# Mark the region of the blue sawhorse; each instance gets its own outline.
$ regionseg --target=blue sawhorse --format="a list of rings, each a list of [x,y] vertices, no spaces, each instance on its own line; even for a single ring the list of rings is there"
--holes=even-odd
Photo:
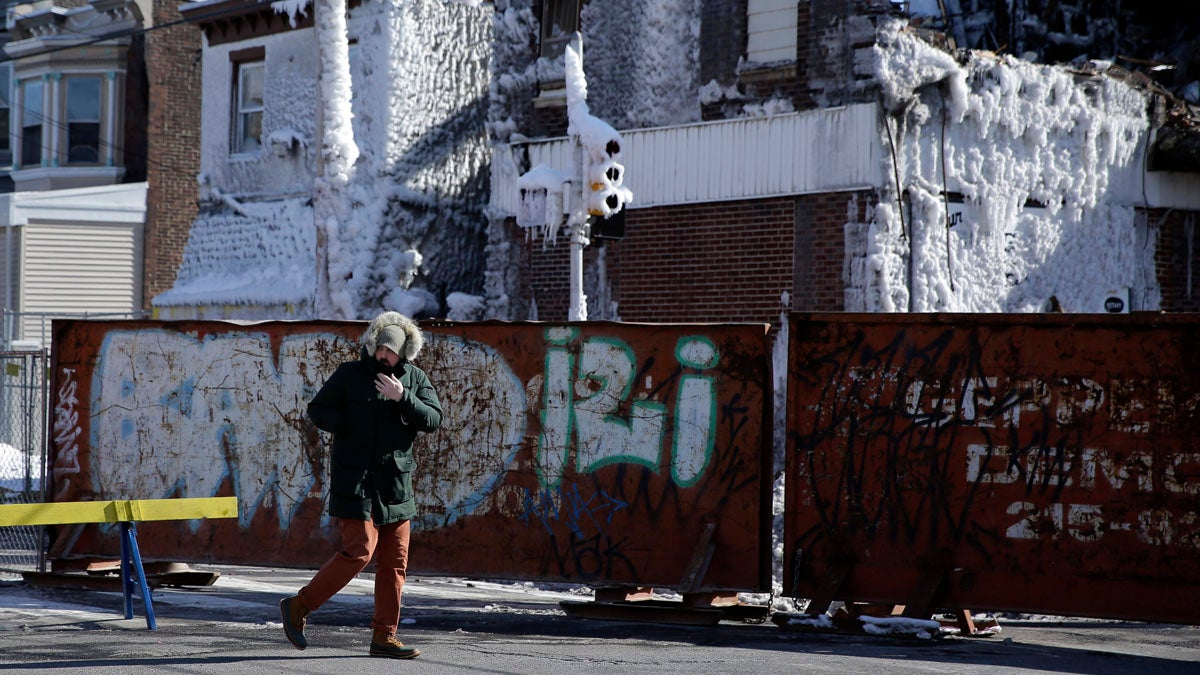
[[[124,618],[129,619],[133,618],[133,594],[135,583],[138,585],[146,613],[147,626],[151,630],[156,630],[156,622],[151,591],[147,581],[137,541],[136,523],[132,521],[121,521],[121,572],[124,601]]]

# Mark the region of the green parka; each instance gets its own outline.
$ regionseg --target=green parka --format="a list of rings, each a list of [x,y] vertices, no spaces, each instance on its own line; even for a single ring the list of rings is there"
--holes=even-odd
[[[443,411],[426,373],[407,361],[419,351],[423,340],[414,322],[394,312],[388,312],[376,319],[363,341],[363,352],[359,360],[341,364],[308,405],[308,415],[317,427],[333,435],[330,469],[330,516],[373,521],[378,525],[412,519],[416,513],[412,473],[415,467],[412,446],[418,432],[431,432],[441,426]],[[375,325],[385,318],[396,321],[408,334],[401,360],[392,370],[374,360],[374,339],[382,325]],[[375,381],[380,372],[390,372],[399,378],[405,388],[400,401],[383,398],[376,392]]]

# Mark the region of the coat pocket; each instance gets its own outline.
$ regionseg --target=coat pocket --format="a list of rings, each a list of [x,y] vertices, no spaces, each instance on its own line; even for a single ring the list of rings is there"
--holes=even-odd
[[[367,464],[353,461],[339,461],[335,458],[331,463],[330,491],[333,496],[361,499],[367,498],[366,489],[368,478],[368,469]]]
[[[415,459],[410,452],[393,456],[393,461],[388,463],[391,475],[380,488],[380,496],[382,503],[390,505],[401,504],[414,499],[413,481],[412,474],[415,467]]]

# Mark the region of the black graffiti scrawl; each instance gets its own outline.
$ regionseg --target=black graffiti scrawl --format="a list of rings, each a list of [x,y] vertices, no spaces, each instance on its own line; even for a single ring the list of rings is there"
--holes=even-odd
[[[1192,348],[1200,322],[1183,320],[1155,330],[1102,318],[1063,317],[799,315],[792,317],[788,412],[787,579],[792,594],[802,596],[828,583],[837,570],[850,571],[842,592],[903,604],[921,580],[940,579],[943,598],[973,598],[992,607],[1023,605],[1078,607],[1077,613],[1104,615],[1107,609],[1095,599],[1097,581],[1117,592],[1136,589],[1150,576],[1156,583],[1200,586],[1200,517],[1200,454],[1195,451],[1200,381]]]

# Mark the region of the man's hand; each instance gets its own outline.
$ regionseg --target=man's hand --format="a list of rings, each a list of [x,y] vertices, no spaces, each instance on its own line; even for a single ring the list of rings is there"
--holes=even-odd
[[[385,373],[379,373],[375,384],[377,392],[382,396],[390,400],[398,402],[402,398],[404,391],[404,387],[400,381],[396,376]]]

